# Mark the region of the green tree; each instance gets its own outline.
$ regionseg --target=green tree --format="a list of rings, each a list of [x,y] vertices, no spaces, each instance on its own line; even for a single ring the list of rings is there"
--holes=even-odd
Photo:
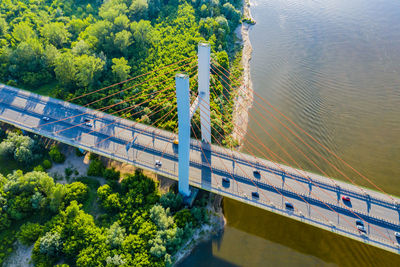
[[[27,41],[29,39],[36,38],[36,35],[34,31],[31,26],[26,22],[21,22],[14,26],[12,33],[12,36],[15,40],[19,42],[23,41]]]
[[[79,202],[82,203],[87,199],[88,195],[88,186],[85,184],[81,182],[74,182],[66,185],[66,188],[65,201],[68,203],[74,200]]]
[[[103,173],[104,178],[108,179],[106,180],[111,180],[118,181],[120,177],[120,171],[116,171],[115,168],[108,168],[104,170]]]
[[[68,42],[71,35],[68,31],[64,23],[60,22],[53,22],[55,23],[50,23],[46,24],[42,27],[40,31],[42,36],[50,43],[55,46],[59,48],[61,48],[64,44]]]
[[[123,81],[127,79],[128,78],[131,67],[128,65],[128,61],[124,58],[123,57],[121,58],[113,58],[112,61],[113,65],[112,66],[112,71],[117,81]]]
[[[0,154],[4,157],[13,155],[14,159],[19,162],[24,163],[30,163],[33,158],[32,150],[34,146],[34,141],[29,136],[25,136],[12,132],[7,134],[7,138],[0,143]]]
[[[239,23],[241,18],[241,14],[239,10],[238,10],[230,3],[225,3],[223,6],[223,12],[226,18],[230,21],[234,28],[238,23]]]
[[[129,8],[129,14],[132,20],[137,20],[137,21],[141,19],[146,19],[148,15],[148,1],[146,0],[133,0]]]
[[[135,40],[139,45],[143,47],[147,45],[151,44],[158,39],[157,33],[151,25],[150,21],[140,20],[139,22],[135,22],[131,23],[131,31],[133,32],[133,36]]]
[[[83,87],[87,87],[91,85],[98,76],[99,76],[103,69],[105,63],[102,59],[92,56],[85,55],[81,55],[81,56],[75,58],[75,63],[77,71],[76,76],[76,81],[77,85]]]
[[[150,217],[152,221],[156,224],[158,229],[163,230],[167,229],[173,225],[174,224],[174,220],[173,219],[168,213],[169,213],[169,209],[164,209],[162,206],[158,205],[154,205],[150,210]]]
[[[39,241],[40,246],[39,244],[40,253],[53,257],[58,255],[60,254],[62,250],[63,244],[61,237],[61,235],[57,232],[47,232]]]
[[[0,17],[0,36],[5,36],[8,32],[8,24],[6,20],[4,18]]]
[[[31,223],[29,222],[24,224],[20,227],[20,231],[18,232],[17,236],[19,240],[22,244],[29,245],[33,244],[39,237],[43,232],[44,227],[36,223]]]
[[[49,152],[49,155],[52,161],[56,163],[63,163],[65,160],[65,155],[61,153],[58,147],[59,146],[52,146]]]
[[[128,51],[129,46],[132,44],[132,35],[129,31],[123,30],[120,32],[119,32],[115,35],[114,44],[117,49],[123,54],[126,55]]]
[[[181,228],[184,228],[187,224],[191,223],[195,223],[194,222],[191,212],[187,209],[184,209],[179,211],[174,215],[174,219],[175,221],[177,226]]]
[[[46,199],[45,196],[41,195],[43,194],[39,192],[35,192],[31,198],[32,206],[34,209],[38,210],[44,207],[46,203]]]
[[[67,191],[64,185],[60,184],[57,184],[54,189],[50,197],[50,209],[54,212],[56,212],[63,208],[64,204],[63,202]]]
[[[165,209],[168,208],[173,212],[177,211],[178,210],[182,207],[183,201],[183,199],[181,195],[180,194],[176,194],[171,191],[161,196],[160,201],[161,204]]]
[[[52,166],[52,165],[51,161],[50,161],[46,159],[46,161],[45,159],[42,163],[43,168],[46,169],[46,170],[51,168]]]
[[[114,222],[111,226],[107,231],[107,242],[113,249],[121,247],[124,241],[125,235],[125,229],[121,228],[118,222]]]
[[[99,160],[91,160],[87,171],[87,175],[92,176],[101,176],[103,175],[104,167],[103,163]]]
[[[70,53],[63,53],[57,59],[54,71],[57,79],[62,85],[71,86],[75,80],[76,78],[77,71],[76,67],[74,63],[74,56]]]

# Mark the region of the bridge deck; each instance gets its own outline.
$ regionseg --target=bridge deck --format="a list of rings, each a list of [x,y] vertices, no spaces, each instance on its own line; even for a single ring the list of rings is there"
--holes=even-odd
[[[191,140],[190,185],[271,211],[381,248],[396,253],[400,253],[398,241],[393,233],[400,230],[400,199],[395,197],[391,198],[385,195],[365,188],[361,190],[353,185],[311,173],[294,169],[290,167],[212,145],[203,155],[201,148],[202,144],[195,140]],[[31,132],[120,161],[124,162],[149,170],[176,180],[178,179],[177,151],[171,142],[176,138],[174,134],[69,103],[0,84],[0,120]],[[366,235],[360,235],[355,226],[356,217],[350,210],[368,222]],[[43,115],[49,117],[51,122],[82,113],[87,114],[50,124],[42,119]],[[285,200],[281,194],[298,209],[294,212],[287,211],[284,206]],[[229,187],[221,186],[222,177],[235,178],[236,184],[232,179]],[[345,206],[341,200],[342,195],[351,196],[351,204]],[[84,117],[94,120],[92,129],[83,124]],[[126,143],[134,137],[137,137],[131,148],[127,151]],[[255,199],[250,196],[253,191],[258,191],[261,198]],[[154,162],[159,158],[162,162],[162,167],[156,169]],[[55,132],[78,124],[82,125],[56,134]],[[258,178],[252,173],[256,167],[261,174]],[[312,179],[311,183],[299,172]],[[107,126],[96,132],[89,132]],[[119,137],[111,137],[114,133]],[[107,138],[108,140],[95,144]],[[310,203],[309,206],[303,199]],[[118,122],[110,125],[114,121]]]

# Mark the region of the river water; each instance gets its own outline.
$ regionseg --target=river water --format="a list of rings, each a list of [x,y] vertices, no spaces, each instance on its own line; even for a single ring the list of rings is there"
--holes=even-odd
[[[251,64],[251,74],[255,91],[324,145],[386,192],[400,196],[400,1],[393,0],[253,0],[251,10],[257,23],[250,31],[250,39],[254,49]],[[228,222],[223,234],[198,247],[180,266],[382,266],[400,266],[400,256],[395,255],[265,211],[227,199],[224,199],[224,212]],[[358,175],[275,112],[259,98],[255,97],[271,114],[263,109],[256,103],[250,111],[249,127],[243,151],[265,157],[272,157],[253,140],[252,131],[259,137],[263,144],[276,153],[271,159],[318,173],[324,173],[347,182],[347,176],[358,184],[371,188],[375,187]],[[288,131],[282,124],[286,125],[315,150],[313,151]],[[281,119],[282,125],[272,118],[271,113]],[[293,144],[289,143],[276,129],[283,133]],[[332,165],[341,170],[344,174],[339,173]],[[286,149],[287,155],[280,147]],[[309,160],[299,150],[303,151]]]

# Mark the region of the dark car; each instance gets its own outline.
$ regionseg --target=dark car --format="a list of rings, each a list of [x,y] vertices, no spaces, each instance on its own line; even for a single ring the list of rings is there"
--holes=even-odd
[[[259,177],[260,175],[260,171],[258,170],[254,170],[253,172],[254,176]]]
[[[223,176],[222,181],[223,186],[229,186],[230,185],[230,181],[229,178],[225,177],[224,178]]]
[[[286,202],[285,201],[285,205],[286,209],[293,210],[294,210],[294,207],[292,203]]]
[[[83,121],[86,122],[90,122],[90,119],[86,118],[85,117]]]
[[[257,198],[259,198],[259,193],[257,192],[252,192],[252,197]]]
[[[362,220],[358,219],[356,221],[356,225],[359,226],[364,226],[364,224]]]

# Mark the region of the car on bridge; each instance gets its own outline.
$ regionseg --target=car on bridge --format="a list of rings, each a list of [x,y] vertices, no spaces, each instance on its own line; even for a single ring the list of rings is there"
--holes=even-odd
[[[365,233],[366,233],[366,230],[364,226],[362,225],[357,225],[357,228],[360,232]]]
[[[259,178],[261,174],[259,170],[255,170],[254,169],[253,174],[256,178]]]
[[[156,160],[155,162],[155,166],[159,168],[162,166],[162,162],[160,160]]]
[[[178,145],[179,144],[179,140],[178,139],[174,139],[173,142],[174,145]]]
[[[257,192],[252,192],[252,197],[255,198],[259,198],[259,193]]]
[[[285,204],[285,208],[289,210],[294,210],[294,207],[292,203],[286,201]]]
[[[223,177],[222,180],[222,185],[225,187],[229,187],[230,186],[230,182],[229,178],[225,177]]]
[[[88,122],[84,124],[86,125],[85,126],[89,127],[93,127],[93,124],[89,122]]]
[[[50,118],[45,116],[41,118],[43,119],[41,120],[48,121],[50,120]]]
[[[90,122],[90,119],[88,118],[84,118],[83,121],[86,122]]]
[[[395,234],[394,234],[396,238],[399,238],[400,240],[400,232],[395,232]]]
[[[342,196],[342,200],[345,202],[350,202],[350,200],[351,202],[350,197],[346,196]]]
[[[364,224],[362,220],[358,219],[356,219],[355,223],[356,221],[356,226],[364,226]]]

